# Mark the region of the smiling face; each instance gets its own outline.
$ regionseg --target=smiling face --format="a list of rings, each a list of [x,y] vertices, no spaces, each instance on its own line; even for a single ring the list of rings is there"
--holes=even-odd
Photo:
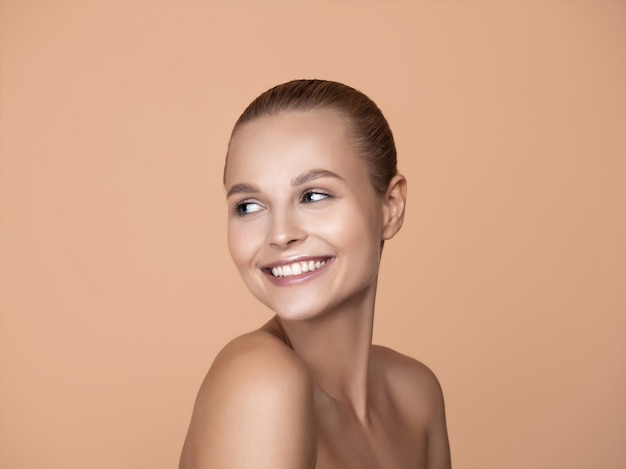
[[[345,119],[331,109],[308,111],[288,112],[256,119],[241,126],[231,139],[225,177],[229,205],[228,226],[228,242],[231,255],[245,283],[254,295],[283,319],[306,319],[329,312],[338,307],[374,299],[383,239],[393,236],[399,227],[388,227],[393,215],[393,208],[373,190],[366,165],[349,140]]]

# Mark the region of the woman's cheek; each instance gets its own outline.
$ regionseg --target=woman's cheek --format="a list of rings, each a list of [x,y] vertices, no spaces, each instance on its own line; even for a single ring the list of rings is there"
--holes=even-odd
[[[229,223],[228,236],[228,244],[231,257],[236,266],[239,267],[245,257],[246,247],[245,236],[245,232],[237,221],[234,221]]]
[[[238,219],[230,221],[228,229],[228,241],[230,253],[235,265],[239,268],[247,267],[253,262],[259,250],[260,244],[264,238],[261,228],[261,223],[255,223],[248,220],[243,220]]]

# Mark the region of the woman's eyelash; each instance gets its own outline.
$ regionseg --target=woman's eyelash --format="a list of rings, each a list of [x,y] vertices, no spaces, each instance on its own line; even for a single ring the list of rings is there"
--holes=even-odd
[[[260,210],[260,204],[256,202],[250,201],[243,201],[241,202],[236,202],[231,205],[231,209],[233,213],[239,216],[244,216],[249,214],[254,213]]]
[[[301,197],[301,201],[306,203],[319,201],[320,200],[326,199],[331,197],[331,195],[321,191],[317,190],[309,190],[304,192]]]
[[[261,204],[257,202],[248,200],[249,201],[238,201],[231,204],[231,211],[238,216],[243,216],[260,211],[262,208]],[[329,194],[319,190],[306,190],[301,196],[300,201],[304,203],[309,203],[321,201],[333,197]]]

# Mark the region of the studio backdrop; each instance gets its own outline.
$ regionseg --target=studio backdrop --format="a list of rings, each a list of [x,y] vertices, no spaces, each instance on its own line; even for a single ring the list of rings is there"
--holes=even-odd
[[[386,114],[397,141],[400,171],[408,177],[408,214],[401,233],[385,245],[373,340],[419,359],[435,371],[444,389],[453,463],[456,469],[624,469],[626,462],[626,1],[330,1],[0,0],[0,467],[4,469],[163,469],[176,467],[198,387],[217,352],[234,336],[258,327],[272,315],[248,293],[231,262],[226,244],[226,205],[221,173],[229,135],[237,116],[256,95],[276,84],[296,78],[322,78],[345,82],[369,95]]]

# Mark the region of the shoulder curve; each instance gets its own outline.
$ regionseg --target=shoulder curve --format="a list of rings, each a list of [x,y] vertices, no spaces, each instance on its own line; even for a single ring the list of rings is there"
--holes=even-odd
[[[413,406],[422,407],[421,412],[430,409],[439,412],[443,411],[443,392],[439,380],[433,371],[425,364],[413,358],[383,346],[373,346],[373,353],[378,363],[378,367],[384,370],[384,378],[393,394],[402,402],[410,402]]]
[[[313,381],[307,368],[294,351],[278,338],[262,331],[254,331],[233,339],[218,353],[199,390],[194,409],[194,414],[204,412],[203,407],[208,406],[227,404],[231,402],[254,405],[262,400],[279,400],[304,405],[313,400]]]
[[[396,377],[403,379],[415,380],[427,385],[435,386],[440,388],[439,381],[434,372],[426,365],[420,361],[396,351],[390,348],[378,345],[372,346],[373,354],[380,363],[383,366],[392,374]]]
[[[208,380],[214,375],[233,375],[242,376],[245,380],[282,377],[284,379],[302,380],[302,384],[309,384],[310,375],[304,363],[291,348],[277,337],[264,331],[257,330],[240,336],[230,341],[217,355],[207,375]]]
[[[310,468],[315,452],[313,386],[311,377],[306,367],[296,354],[286,344],[276,337],[261,331],[254,331],[232,340],[217,355],[199,390],[181,460],[181,468],[227,467],[286,468]]]

